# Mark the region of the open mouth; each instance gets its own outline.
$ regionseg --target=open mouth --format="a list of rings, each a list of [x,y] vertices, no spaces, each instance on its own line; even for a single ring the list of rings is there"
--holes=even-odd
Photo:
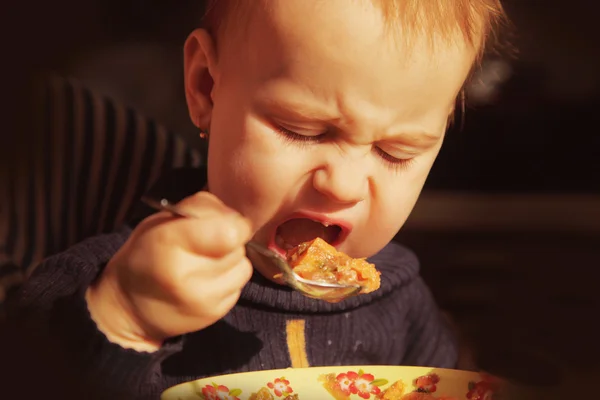
[[[287,220],[277,227],[274,236],[273,246],[278,253],[285,255],[287,251],[305,242],[311,241],[317,237],[322,239],[333,246],[335,246],[342,242],[350,230],[346,226],[329,221],[322,220],[305,216],[295,216]]]

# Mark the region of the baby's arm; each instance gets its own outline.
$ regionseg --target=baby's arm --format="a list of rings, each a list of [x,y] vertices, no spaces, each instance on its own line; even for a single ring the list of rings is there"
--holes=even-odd
[[[180,350],[180,340],[169,341],[155,353],[142,353],[125,349],[108,341],[90,317],[85,299],[85,292],[90,284],[100,273],[103,267],[129,236],[131,230],[125,229],[120,232],[91,238],[58,255],[49,258],[38,267],[11,304],[13,311],[6,327],[0,328],[0,351],[3,367],[7,367],[8,374],[0,374],[3,391],[22,393],[24,389],[38,391],[46,398],[93,398],[134,399],[133,395],[122,392],[123,388],[132,393],[147,393],[156,399],[160,390],[160,363],[168,356]],[[30,387],[35,382],[36,388]]]
[[[134,229],[90,239],[44,262],[23,289],[18,299],[21,320],[33,326],[22,325],[23,337],[35,330],[42,332],[35,337],[44,344],[36,348],[51,348],[54,356],[42,357],[35,351],[21,355],[35,365],[41,363],[44,369],[53,370],[54,364],[61,363],[67,370],[65,376],[86,389],[103,393],[102,398],[118,399],[122,393],[128,399],[157,398],[165,387],[160,362],[181,349],[180,337],[184,334],[201,330],[215,323],[233,308],[244,286],[252,276],[253,268],[245,253],[244,244],[251,236],[251,227],[247,220],[209,193],[199,192],[180,201],[177,205],[193,214],[196,218],[179,218],[168,212],[158,212],[144,219]],[[27,341],[15,335],[6,342],[27,351]]]
[[[409,313],[409,320],[408,347],[403,361],[403,365],[411,365],[428,366],[440,368],[456,368],[458,360],[458,343],[455,334],[439,309],[429,289],[420,276],[413,280],[407,288],[409,298],[412,303]]]

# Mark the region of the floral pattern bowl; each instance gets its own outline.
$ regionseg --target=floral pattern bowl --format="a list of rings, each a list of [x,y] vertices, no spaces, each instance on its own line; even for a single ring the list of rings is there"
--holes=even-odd
[[[385,400],[502,400],[503,383],[499,379],[486,374],[448,369],[435,369],[423,367],[385,366],[335,366],[291,369],[270,370],[211,377],[181,384],[166,390],[160,400],[309,400],[318,399],[347,400],[362,399]]]

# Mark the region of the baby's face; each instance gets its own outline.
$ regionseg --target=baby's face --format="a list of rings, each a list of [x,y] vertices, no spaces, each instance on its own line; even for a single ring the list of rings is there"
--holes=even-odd
[[[402,226],[414,205],[442,143],[449,115],[476,53],[464,44],[451,45],[438,43],[434,53],[425,41],[413,45],[410,52],[385,28],[382,13],[368,2],[290,0],[270,3],[274,8],[270,15],[258,11],[245,31],[219,44],[212,71],[213,80],[208,167],[209,190],[252,221],[256,229],[255,239],[282,253],[282,246],[315,237],[317,227],[300,220],[280,226],[291,218],[305,218],[333,224],[341,228],[328,228],[324,234],[338,249],[354,257],[369,257],[385,246]],[[188,97],[203,95],[188,82]],[[190,114],[206,113],[190,103]],[[188,70],[201,58],[186,60]]]

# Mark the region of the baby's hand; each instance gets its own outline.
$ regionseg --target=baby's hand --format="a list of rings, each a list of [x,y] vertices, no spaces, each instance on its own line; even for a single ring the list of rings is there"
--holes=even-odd
[[[251,235],[250,223],[239,214],[226,206],[214,196],[204,191],[183,200],[179,205],[200,218],[180,218],[166,212],[160,212],[149,217],[137,226],[128,240],[109,262],[100,278],[88,291],[86,296],[89,310],[99,329],[114,343],[140,351],[153,351],[159,348],[165,339],[202,329],[216,322],[231,310],[236,303],[244,286],[250,278],[253,270],[250,261],[246,258],[244,245]]]

